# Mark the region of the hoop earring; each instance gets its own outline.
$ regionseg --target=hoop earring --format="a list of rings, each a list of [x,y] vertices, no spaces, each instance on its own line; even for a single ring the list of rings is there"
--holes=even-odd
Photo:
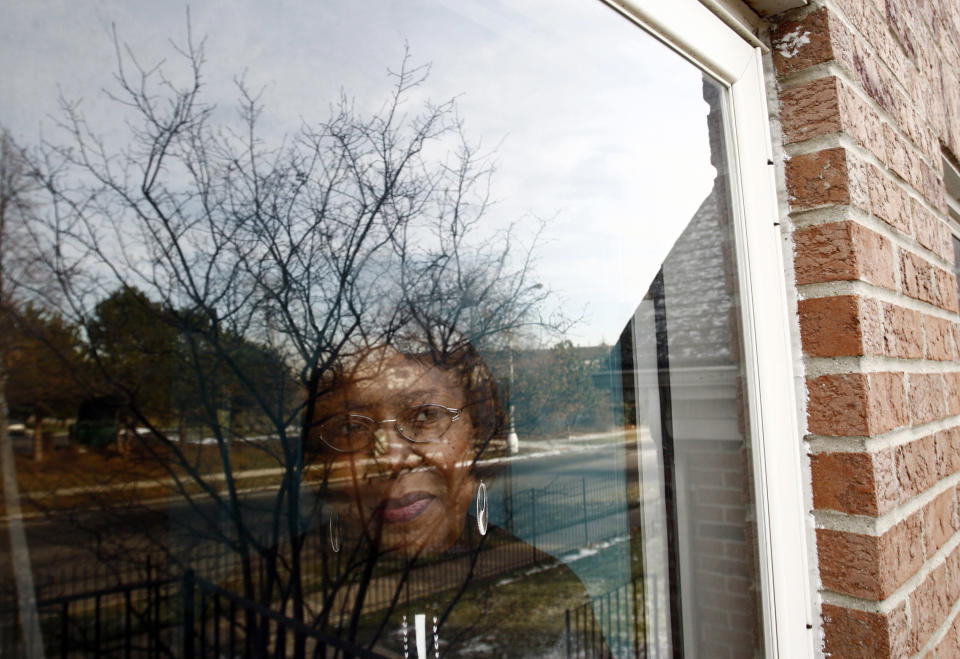
[[[329,519],[328,528],[329,539],[332,551],[337,554],[341,549],[343,538],[343,529],[340,517],[339,512],[333,511]]]
[[[477,489],[476,502],[476,518],[478,530],[481,536],[485,536],[488,529],[488,506],[486,486],[481,479]]]

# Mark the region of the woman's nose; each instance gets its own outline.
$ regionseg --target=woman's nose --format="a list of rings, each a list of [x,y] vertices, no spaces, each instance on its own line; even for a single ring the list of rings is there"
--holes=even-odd
[[[417,457],[411,442],[402,436],[398,430],[395,422],[380,424],[374,432],[373,454],[375,458],[397,468],[405,466],[408,461]]]

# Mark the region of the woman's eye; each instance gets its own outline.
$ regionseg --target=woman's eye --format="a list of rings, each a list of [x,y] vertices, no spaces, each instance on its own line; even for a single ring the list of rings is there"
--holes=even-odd
[[[370,430],[370,426],[368,422],[361,418],[349,416],[342,416],[338,417],[334,417],[321,424],[321,435],[329,442],[339,443],[340,442],[355,442],[364,439]]]
[[[440,417],[440,412],[438,408],[434,407],[421,407],[415,409],[413,417],[414,422],[421,425],[436,422]]]

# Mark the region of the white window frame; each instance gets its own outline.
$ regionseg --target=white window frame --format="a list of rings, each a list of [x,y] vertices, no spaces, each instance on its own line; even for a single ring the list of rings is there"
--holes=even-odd
[[[951,234],[950,254],[954,254],[955,244],[960,238],[960,171],[945,154],[941,157],[944,174],[943,178],[945,190],[945,199],[947,206],[948,224]],[[960,263],[955,263],[952,270],[955,275],[959,267]]]
[[[813,602],[806,518],[807,483],[797,413],[789,319],[774,172],[766,102],[761,50],[748,42],[697,0],[604,0],[727,87],[728,138],[730,147],[733,201],[737,219],[737,261],[744,336],[744,354],[753,456],[764,645],[766,657],[814,657],[820,642]]]
[[[960,236],[960,170],[944,155],[942,159],[944,174],[945,199],[947,204],[948,212],[951,221],[950,226],[954,235]]]

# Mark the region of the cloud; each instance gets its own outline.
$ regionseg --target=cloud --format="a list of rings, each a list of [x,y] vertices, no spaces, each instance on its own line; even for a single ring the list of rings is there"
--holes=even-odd
[[[389,67],[397,68],[406,42],[415,62],[432,64],[431,78],[417,94],[419,100],[456,98],[469,136],[498,151],[490,231],[524,217],[556,217],[540,260],[541,272],[572,308],[586,308],[591,316],[580,330],[585,341],[614,336],[644,293],[659,264],[711,186],[715,170],[710,166],[701,72],[658,41],[597,2],[466,0],[451,4],[432,0],[330,0],[308,3],[200,2],[191,5],[192,30],[197,39],[206,35],[205,95],[228,117],[236,94],[233,78],[242,73],[251,89],[264,89],[266,132],[273,140],[296,129],[302,121],[325,116],[342,88],[363,109],[376,110],[390,89]],[[55,113],[58,87],[67,98],[81,98],[95,129],[109,134],[123,128],[123,113],[100,92],[111,85],[115,62],[109,27],[115,21],[121,40],[131,45],[144,65],[160,63],[175,77],[178,64],[168,42],[186,40],[186,8],[169,3],[105,0],[96,4],[23,0],[6,9],[0,58],[8,101],[0,111],[0,119],[22,140],[35,140],[41,118]]]

